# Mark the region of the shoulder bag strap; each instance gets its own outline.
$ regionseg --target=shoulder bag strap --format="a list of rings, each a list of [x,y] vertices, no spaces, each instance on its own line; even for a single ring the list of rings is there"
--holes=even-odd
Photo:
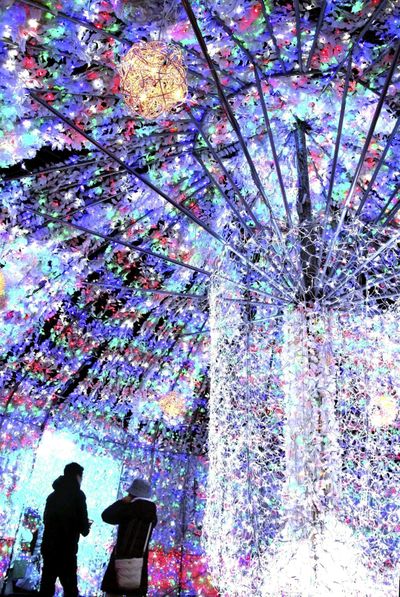
[[[143,551],[143,555],[144,555],[147,547],[151,531],[152,527],[152,523],[149,524],[149,525],[147,534],[145,542]]]

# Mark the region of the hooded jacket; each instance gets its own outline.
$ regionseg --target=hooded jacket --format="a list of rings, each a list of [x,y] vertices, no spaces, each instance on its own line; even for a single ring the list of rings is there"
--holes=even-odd
[[[105,573],[101,587],[102,590],[110,593],[130,596],[146,594],[148,585],[148,543],[144,555],[143,550],[150,524],[152,529],[157,525],[156,505],[152,501],[142,498],[135,498],[135,500],[129,503],[119,500],[107,508],[102,514],[103,521],[110,524],[118,525],[118,532],[116,545]],[[143,565],[140,590],[121,590],[118,585],[116,576],[114,563],[115,557],[122,558],[138,558],[143,557]]]
[[[59,552],[72,555],[76,555],[78,550],[78,543],[80,535],[87,536],[90,528],[88,518],[85,494],[81,490],[76,477],[72,476],[60,476],[54,482],[52,486],[54,490],[47,498],[44,514],[44,530],[41,551],[43,555],[52,554]]]

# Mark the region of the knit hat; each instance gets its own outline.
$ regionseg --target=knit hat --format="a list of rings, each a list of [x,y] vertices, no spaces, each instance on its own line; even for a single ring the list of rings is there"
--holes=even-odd
[[[82,466],[75,462],[70,462],[72,463],[67,464],[64,469],[64,475],[67,476],[74,476],[78,475],[82,477],[82,476],[84,469]]]
[[[128,493],[136,497],[143,498],[149,498],[151,494],[151,488],[149,483],[143,479],[137,477],[132,483],[128,489]]]

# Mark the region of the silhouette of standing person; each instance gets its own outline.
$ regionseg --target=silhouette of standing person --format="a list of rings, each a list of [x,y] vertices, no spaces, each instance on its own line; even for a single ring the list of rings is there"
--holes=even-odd
[[[112,554],[102,582],[101,589],[106,592],[106,597],[113,597],[122,595],[131,596],[146,596],[148,587],[148,546],[153,528],[157,525],[156,505],[150,500],[151,490],[149,483],[137,477],[132,483],[128,490],[128,495],[106,508],[102,514],[102,518],[104,522],[118,526],[117,542]],[[144,558],[140,574],[140,587],[133,589],[122,588],[119,583],[115,565],[115,559],[128,559],[131,558]]]
[[[64,591],[64,597],[78,597],[77,578],[77,554],[80,535],[87,536],[91,527],[88,518],[85,494],[80,488],[84,468],[77,463],[73,462],[66,465],[64,469],[64,475],[57,478],[52,485],[54,490],[47,498],[44,514],[44,530],[41,551],[43,559],[43,565],[40,589],[40,596],[45,597],[50,597],[54,596],[56,579],[59,578]]]

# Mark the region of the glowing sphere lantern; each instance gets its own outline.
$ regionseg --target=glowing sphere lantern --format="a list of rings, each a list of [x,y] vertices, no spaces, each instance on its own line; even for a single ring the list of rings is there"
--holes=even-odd
[[[159,403],[165,417],[168,421],[173,422],[182,418],[186,411],[186,403],[184,397],[175,391],[172,391],[160,398]]]
[[[5,278],[1,270],[0,271],[0,298],[1,300],[4,296],[5,294],[5,289],[6,285]]]
[[[134,113],[148,119],[154,119],[163,114],[167,114],[176,106],[185,100],[187,93],[186,68],[184,64],[182,52],[178,46],[161,41],[153,41],[149,42],[137,42],[122,59],[119,71],[121,78],[121,90],[126,103]]]
[[[396,395],[385,394],[383,395],[373,397],[370,404],[370,422],[373,427],[386,427],[394,424],[398,414],[398,403]]]

